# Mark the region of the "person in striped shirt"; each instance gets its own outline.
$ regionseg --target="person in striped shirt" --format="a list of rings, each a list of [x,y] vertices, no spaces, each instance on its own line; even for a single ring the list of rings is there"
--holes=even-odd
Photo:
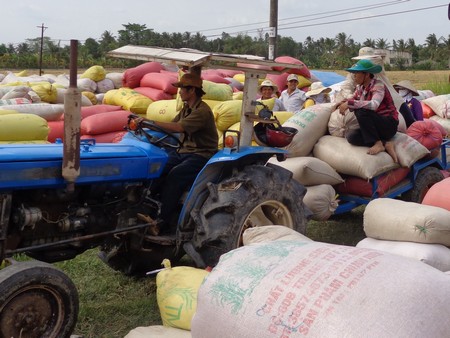
[[[359,124],[359,128],[351,132],[346,135],[347,140],[353,145],[369,147],[367,153],[371,155],[375,155],[381,152],[386,151],[397,164],[398,160],[392,140],[397,131],[398,123],[398,112],[395,106],[391,95],[388,89],[381,80],[375,78],[375,74],[381,72],[382,68],[380,65],[375,65],[371,60],[363,59],[357,62],[354,66],[345,70],[354,74],[355,82],[357,86],[352,98],[339,102],[336,106],[343,115],[349,110],[354,112]]]

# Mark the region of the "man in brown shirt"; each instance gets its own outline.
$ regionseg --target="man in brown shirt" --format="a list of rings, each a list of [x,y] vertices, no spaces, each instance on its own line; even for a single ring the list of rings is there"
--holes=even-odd
[[[193,183],[197,175],[209,160],[218,150],[218,135],[213,114],[210,108],[206,103],[202,101],[202,97],[205,93],[202,88],[202,79],[196,74],[186,73],[179,81],[172,85],[179,88],[179,94],[184,104],[183,108],[175,117],[172,122],[166,122],[152,121],[156,126],[160,127],[169,132],[180,133],[182,145],[178,150],[168,149],[169,158],[162,174],[164,181],[160,184],[161,200],[162,204],[161,215],[163,222],[160,226],[161,232],[168,232],[170,226],[176,224],[176,220],[173,215],[178,215],[177,209],[179,201],[182,195]]]

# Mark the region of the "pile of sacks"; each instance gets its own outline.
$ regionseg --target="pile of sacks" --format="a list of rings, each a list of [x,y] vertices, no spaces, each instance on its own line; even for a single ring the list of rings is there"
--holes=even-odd
[[[375,249],[419,260],[442,271],[450,271],[450,178],[446,178],[430,187],[421,204],[392,199],[386,199],[382,198],[371,201],[367,206],[364,213],[364,230],[367,237],[358,243],[356,247]]]
[[[450,335],[450,324],[447,319],[450,308],[450,275],[418,260],[376,249],[338,245],[316,242],[286,227],[274,225],[247,229],[243,235],[243,246],[221,256],[218,265],[210,272],[181,266],[177,270],[198,274],[199,278],[177,274],[175,268],[161,272],[157,276],[157,294],[163,325],[135,328],[125,338],[164,337],[222,338],[253,337],[329,337],[334,336],[365,337],[446,337]],[[195,302],[195,310],[188,313],[187,309],[191,309]],[[169,301],[164,304],[160,300]],[[185,321],[181,324],[182,316]]]

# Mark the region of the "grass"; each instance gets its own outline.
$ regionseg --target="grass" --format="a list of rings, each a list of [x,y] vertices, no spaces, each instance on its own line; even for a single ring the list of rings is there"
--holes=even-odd
[[[128,277],[111,269],[98,258],[96,249],[91,249],[71,260],[55,264],[64,271],[74,282],[79,292],[80,306],[78,321],[74,334],[83,336],[85,338],[108,338],[123,337],[132,329],[139,326],[161,325],[161,320],[156,300],[156,284],[155,277],[141,278]],[[349,213],[336,216],[326,222],[309,221],[306,235],[314,240],[330,243],[353,246],[365,237],[362,226],[363,206]],[[186,259],[181,262],[185,265],[191,265],[190,261]]]

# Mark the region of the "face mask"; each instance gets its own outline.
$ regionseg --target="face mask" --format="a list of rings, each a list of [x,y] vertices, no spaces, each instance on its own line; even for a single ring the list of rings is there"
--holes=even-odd
[[[406,89],[400,89],[398,92],[401,97],[405,100],[410,100],[412,98],[412,94],[411,91],[410,91]]]

